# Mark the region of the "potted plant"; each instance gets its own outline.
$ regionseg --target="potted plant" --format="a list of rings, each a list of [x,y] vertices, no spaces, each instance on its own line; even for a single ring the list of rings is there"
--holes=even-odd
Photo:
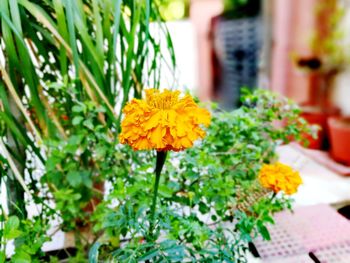
[[[322,150],[329,149],[329,129],[330,131],[329,125],[327,121],[330,117],[334,117],[339,116],[339,109],[332,107],[326,107],[322,108],[318,106],[309,106],[305,105],[301,107],[301,115],[308,123],[313,125],[317,125],[318,128],[317,133],[317,137],[315,137],[310,134],[305,134],[304,136],[308,143],[307,147],[311,149]]]
[[[326,95],[327,99],[333,98],[333,104],[337,103],[341,109],[339,110],[337,116],[328,116],[327,127],[330,139],[330,152],[334,160],[345,164],[350,165],[350,156],[349,149],[350,145],[349,134],[349,116],[340,116],[340,110],[345,113],[347,102],[341,102],[339,97],[349,96],[347,93],[339,95],[340,85],[344,85],[343,77],[348,75],[348,71],[350,59],[350,54],[348,50],[347,34],[345,29],[347,26],[345,8],[342,1],[336,3],[333,1],[328,1],[335,6],[333,10],[328,28],[329,33],[327,38],[323,39],[320,37],[314,42],[315,46],[315,50],[319,52],[323,58],[325,66],[325,73]],[[329,12],[326,7],[325,12]]]
[[[328,119],[328,123],[330,130],[331,150],[331,154],[334,159],[335,160],[350,166],[350,117],[333,117]]]
[[[311,55],[303,56],[293,55],[293,60],[297,69],[310,76],[310,81],[311,85],[309,97],[309,101],[301,107],[303,112],[302,115],[310,124],[316,124],[321,128],[318,132],[318,138],[314,139],[307,137],[310,141],[309,148],[323,150],[329,150],[329,140],[330,128],[327,122],[328,118],[335,117],[340,115],[340,110],[332,100],[336,82],[339,73],[343,72],[349,58],[343,42],[343,33],[340,25],[344,15],[344,9],[334,0],[318,3],[317,8],[317,16],[318,26],[312,38],[311,45]]]

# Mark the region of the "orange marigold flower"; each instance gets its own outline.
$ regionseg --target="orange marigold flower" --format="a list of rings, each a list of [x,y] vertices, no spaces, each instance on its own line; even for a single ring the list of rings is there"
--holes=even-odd
[[[128,103],[123,110],[125,117],[121,125],[122,131],[119,137],[121,143],[130,145],[135,150],[146,150],[155,149],[158,151],[169,151],[167,150],[179,151],[191,147],[195,140],[204,137],[205,133],[201,127],[203,125],[208,126],[210,123],[210,113],[205,109],[199,108],[190,95],[186,95],[180,98],[180,92],[167,90],[161,91],[154,89],[148,89],[146,92],[146,99],[143,100],[135,99]]]
[[[259,173],[259,180],[262,186],[272,190],[276,193],[283,190],[286,194],[290,195],[296,193],[299,185],[302,184],[302,180],[298,172],[292,169],[291,167],[278,162],[274,164],[264,164],[261,169]]]

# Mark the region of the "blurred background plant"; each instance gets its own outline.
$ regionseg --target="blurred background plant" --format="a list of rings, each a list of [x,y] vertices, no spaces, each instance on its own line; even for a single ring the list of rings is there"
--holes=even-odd
[[[341,1],[330,0],[326,0],[319,3],[315,8],[315,16],[320,20],[326,20],[327,23],[322,24],[321,30],[315,30],[311,36],[309,42],[312,55],[304,56],[299,56],[296,54],[292,54],[292,57],[297,68],[303,70],[308,73],[321,73],[325,75],[329,74],[334,75],[342,71],[350,59],[347,49],[346,32],[344,31],[346,27],[344,24],[344,19],[346,14],[346,10]]]
[[[260,10],[261,5],[261,1],[247,0],[223,0],[224,9],[227,15],[231,16],[233,18],[240,18],[250,16],[254,16],[258,14]]]
[[[64,231],[74,231],[77,235],[81,231],[80,227],[89,227],[89,215],[94,209],[94,204],[103,198],[103,183],[114,171],[120,158],[115,150],[121,115],[121,110],[130,97],[140,97],[144,86],[159,87],[160,79],[160,62],[167,60],[166,64],[172,71],[175,66],[175,58],[169,33],[162,21],[157,3],[150,1],[129,0],[85,1],[81,0],[75,1],[54,0],[50,1],[5,0],[0,3],[1,30],[0,32],[1,44],[0,120],[1,124],[1,182],[5,182],[8,201],[3,210],[3,218],[8,214],[15,217],[15,229],[20,228],[22,235],[1,236],[2,248],[6,247],[9,240],[15,238],[16,256],[18,252],[25,260],[37,254],[22,247],[25,242],[29,248],[33,239],[26,238],[24,242],[16,242],[25,234],[35,236],[35,233],[46,233],[48,220],[60,217],[61,226]],[[40,222],[33,215],[32,206],[28,211],[25,206],[30,203],[35,203],[43,228],[37,231],[24,226]],[[161,41],[165,41],[167,45],[160,45]]]
[[[312,37],[311,44],[312,49],[315,55],[319,57],[321,61],[321,70],[327,75],[327,71],[341,71],[344,67],[350,60],[350,55],[347,50],[347,44],[345,41],[345,31],[346,29],[344,25],[342,25],[346,11],[340,2],[329,0],[319,4],[316,9],[317,15],[320,17],[331,16],[328,18],[329,22],[322,31],[316,31]]]
[[[163,19],[166,21],[176,20],[183,19],[189,16],[189,15],[190,0],[162,0],[157,2],[159,2],[159,11]]]

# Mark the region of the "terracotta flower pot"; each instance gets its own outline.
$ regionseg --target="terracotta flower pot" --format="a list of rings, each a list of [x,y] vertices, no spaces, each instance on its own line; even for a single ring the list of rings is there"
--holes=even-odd
[[[344,118],[346,117],[331,117],[328,121],[330,131],[331,149],[331,154],[334,160],[346,164],[350,166],[350,117]]]
[[[313,149],[317,149],[319,150],[323,148],[323,143],[325,139],[326,135],[327,114],[326,114],[322,112],[304,112],[300,115],[310,124],[313,125],[317,124],[320,128],[317,134],[317,138],[313,138],[310,134],[304,134],[303,136],[309,143],[308,148]]]
[[[328,106],[323,109],[321,107],[311,106],[302,106],[303,113],[302,111],[301,116],[310,124],[317,125],[321,128],[318,132],[318,136],[315,140],[310,134],[305,134],[304,136],[309,142],[308,148],[313,149],[321,150],[325,150],[329,148],[329,127],[327,122],[328,118],[333,117],[339,116],[340,112],[338,108]]]

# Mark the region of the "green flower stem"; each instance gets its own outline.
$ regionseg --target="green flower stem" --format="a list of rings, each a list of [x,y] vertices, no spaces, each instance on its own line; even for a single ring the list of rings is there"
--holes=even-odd
[[[274,192],[271,197],[270,201],[272,202],[275,198],[277,195],[277,194],[278,193]]]
[[[153,199],[151,209],[150,220],[149,233],[151,236],[154,228],[155,214],[157,199],[159,184],[161,172],[164,165],[166,159],[167,153],[166,151],[157,151],[156,165],[155,172],[155,179],[154,188]]]

